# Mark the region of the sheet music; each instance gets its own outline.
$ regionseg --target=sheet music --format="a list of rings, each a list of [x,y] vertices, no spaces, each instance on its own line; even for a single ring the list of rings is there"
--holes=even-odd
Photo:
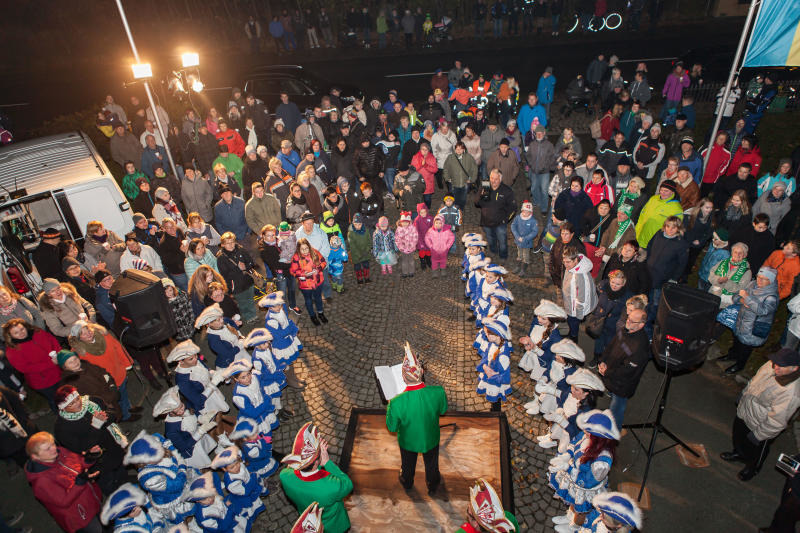
[[[377,366],[374,369],[382,395],[387,402],[405,390],[406,386],[402,376],[402,363],[392,366]]]

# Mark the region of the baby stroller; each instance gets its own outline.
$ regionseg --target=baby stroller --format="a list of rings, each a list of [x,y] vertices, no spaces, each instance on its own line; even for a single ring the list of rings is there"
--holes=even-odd
[[[344,48],[354,48],[359,47],[359,38],[357,33],[353,28],[348,28],[341,31],[339,37],[339,47]]]
[[[254,281],[254,299],[256,302],[262,298],[276,291],[277,287],[274,281],[271,281],[262,275],[254,268],[248,271]],[[270,276],[271,272],[269,272]]]
[[[434,37],[436,42],[439,42],[447,40],[452,40],[453,38],[450,34],[450,30],[453,24],[453,19],[447,16],[443,16],[440,21],[434,24],[433,31]]]
[[[562,117],[568,117],[574,111],[583,110],[588,116],[594,112],[591,107],[592,91],[587,86],[585,80],[582,75],[579,75],[570,82],[566,90],[567,104],[562,107],[561,111]]]

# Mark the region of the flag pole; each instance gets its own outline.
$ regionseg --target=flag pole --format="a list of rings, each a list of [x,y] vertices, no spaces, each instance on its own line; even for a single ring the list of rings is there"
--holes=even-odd
[[[710,158],[711,150],[715,143],[716,135],[722,120],[725,107],[732,88],[733,82],[737,75],[738,66],[741,60],[742,54],[748,41],[748,37],[753,19],[761,0],[752,0],[749,9],[735,55],[729,76],[719,104],[719,108],[709,139],[709,145],[707,149],[703,164],[704,172]]]

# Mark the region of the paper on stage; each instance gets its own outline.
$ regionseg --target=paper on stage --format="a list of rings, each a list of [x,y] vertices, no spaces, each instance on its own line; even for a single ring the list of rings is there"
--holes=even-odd
[[[402,376],[402,363],[390,367],[388,366],[377,366],[374,369],[383,398],[387,402],[405,390],[406,386]]]

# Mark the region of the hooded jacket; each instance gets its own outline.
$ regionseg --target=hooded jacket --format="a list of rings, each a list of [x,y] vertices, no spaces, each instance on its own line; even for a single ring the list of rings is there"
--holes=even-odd
[[[355,265],[369,260],[372,255],[372,237],[368,232],[366,226],[362,224],[361,231],[356,230],[351,223],[348,233],[347,242],[351,264]]]
[[[265,192],[262,198],[252,197],[245,203],[245,219],[249,227],[256,235],[260,234],[261,229],[264,225],[271,224],[277,227],[281,220],[281,206],[279,200],[273,195]]]
[[[234,233],[238,241],[243,241],[246,237],[249,229],[245,218],[245,204],[243,200],[237,196],[233,196],[230,205],[221,198],[214,207],[214,217],[216,228],[220,234],[230,231]]]
[[[436,215],[433,221],[442,220],[442,228],[437,230],[433,225],[429,228],[425,235],[425,243],[432,253],[438,256],[446,256],[450,248],[455,241],[455,237],[449,225],[445,224],[444,216],[440,215]]]
[[[740,146],[735,153],[732,160],[729,168],[735,171],[742,163],[746,162],[752,165],[751,174],[754,176],[758,176],[760,169],[760,165],[762,161],[762,157],[760,147],[756,146],[748,150],[745,150]]]
[[[765,343],[766,337],[757,336],[753,331],[756,323],[771,325],[779,302],[778,287],[777,282],[773,282],[762,288],[757,286],[757,280],[753,279],[746,288],[747,296],[742,298],[738,293],[733,295],[733,304],[742,304],[738,314],[734,332],[738,340],[748,346],[760,346]],[[767,328],[768,333],[771,328]]]
[[[597,304],[598,299],[594,282],[591,273],[593,266],[591,260],[582,254],[579,254],[577,265],[571,269],[565,271],[562,288],[564,307],[568,315],[580,319],[584,318],[593,311]]]
[[[60,376],[59,368],[48,355],[52,351],[59,351],[61,347],[54,336],[42,329],[34,332],[29,340],[18,342],[15,347],[7,346],[6,351],[6,358],[13,368],[24,375],[25,380],[32,389],[37,390],[50,387],[58,383]]]
[[[671,216],[677,216],[682,219],[683,217],[683,210],[679,200],[674,193],[668,200],[662,200],[659,194],[655,194],[647,202],[641,212],[636,227],[636,235],[639,245],[644,248],[647,248],[650,241],[656,233],[662,229],[664,221]]]
[[[188,213],[197,212],[205,220],[213,220],[213,209],[212,209],[214,194],[213,184],[210,180],[195,174],[194,181],[184,176],[181,185],[181,197]]]
[[[800,379],[796,378],[787,383],[782,384],[777,381],[771,362],[767,361],[750,381],[741,394],[737,409],[737,416],[742,419],[758,440],[763,441],[777,437],[787,427],[790,420],[800,405]]]
[[[404,254],[411,254],[416,253],[418,244],[419,236],[417,229],[413,223],[408,223],[408,225],[404,227],[400,225],[400,221],[398,221],[395,231],[395,242],[399,251]]]
[[[653,236],[649,243],[647,257],[647,265],[653,288],[660,289],[664,283],[670,280],[678,281],[683,273],[688,259],[688,244],[680,234],[668,239],[662,230]]]
[[[775,198],[771,191],[760,196],[753,206],[752,211],[753,216],[763,213],[769,216],[769,232],[775,233],[781,221],[791,209],[791,202],[788,195],[785,193],[779,198]]]

